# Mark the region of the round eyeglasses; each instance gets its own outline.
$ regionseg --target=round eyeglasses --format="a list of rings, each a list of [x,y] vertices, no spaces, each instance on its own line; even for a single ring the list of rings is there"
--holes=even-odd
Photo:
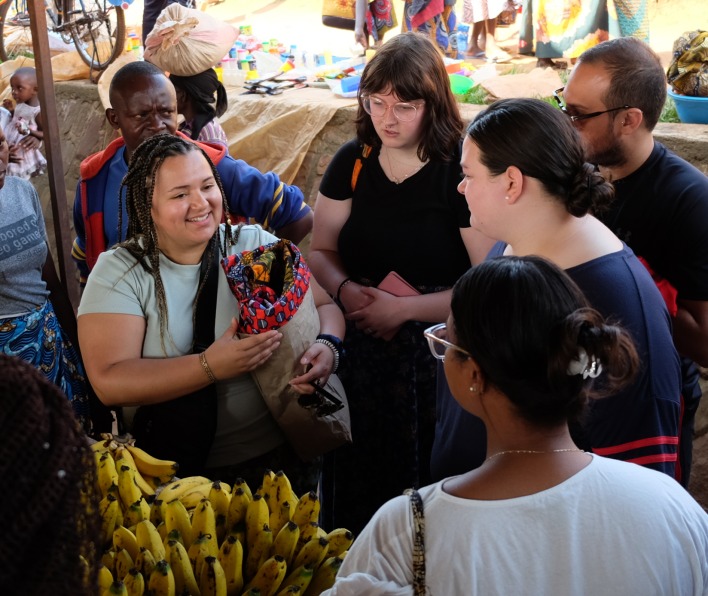
[[[390,108],[397,120],[403,122],[409,122],[414,120],[417,115],[417,110],[419,106],[412,103],[404,102],[398,102],[394,104],[388,105],[381,99],[375,96],[363,95],[361,98],[361,104],[365,111],[374,118],[383,118]]]
[[[424,335],[428,342],[429,348],[433,356],[439,360],[444,361],[447,349],[455,349],[468,357],[472,357],[466,350],[450,342],[446,339],[447,333],[446,323],[440,323],[429,328],[424,331]]]
[[[578,115],[571,115],[568,111],[567,107],[563,102],[561,95],[565,87],[561,87],[553,92],[553,96],[560,110],[570,118],[571,122],[575,123],[596,117],[606,113],[609,113],[625,109],[631,109],[633,106],[628,105],[612,108],[607,110]]]

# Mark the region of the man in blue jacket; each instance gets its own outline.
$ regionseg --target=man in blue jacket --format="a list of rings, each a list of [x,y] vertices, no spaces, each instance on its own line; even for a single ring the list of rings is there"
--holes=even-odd
[[[73,246],[72,253],[83,284],[100,254],[126,236],[127,216],[123,202],[123,230],[118,234],[119,213],[121,182],[128,169],[128,162],[133,151],[146,139],[162,133],[184,136],[177,131],[177,100],[173,85],[159,68],[148,62],[139,61],[127,64],[116,72],[109,89],[109,99],[112,107],[106,110],[107,119],[113,128],[120,131],[122,136],[109,144],[107,148],[86,158],[81,164],[74,206],[74,222],[77,235]],[[282,183],[274,172],[264,174],[242,161],[231,158],[224,146],[198,142],[216,165],[231,212],[235,215],[251,219],[265,228],[273,229],[278,236],[299,243],[312,228],[313,215],[299,188]]]

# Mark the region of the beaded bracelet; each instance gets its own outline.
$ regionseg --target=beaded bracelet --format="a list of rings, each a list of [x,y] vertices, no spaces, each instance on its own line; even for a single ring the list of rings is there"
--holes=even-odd
[[[334,365],[331,373],[336,373],[339,367],[340,361],[344,352],[341,339],[338,338],[332,335],[325,334],[321,334],[316,337],[315,343],[320,343],[327,346],[332,350],[334,358]]]
[[[207,361],[205,352],[201,352],[199,355],[199,360],[201,365],[209,379],[211,383],[216,383],[217,380],[210,368]]]
[[[340,284],[336,293],[335,301],[339,304],[341,304],[341,302],[340,298],[343,287],[347,285],[349,283],[353,281],[351,278],[347,277]]]

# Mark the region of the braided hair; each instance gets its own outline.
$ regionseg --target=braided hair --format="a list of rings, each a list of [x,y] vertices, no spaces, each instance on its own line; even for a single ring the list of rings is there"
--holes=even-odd
[[[98,507],[100,496],[97,486],[94,456],[65,395],[32,366],[20,358],[0,355],[0,434],[2,445],[0,460],[0,481],[2,485],[3,537],[0,543],[0,593],[29,595],[58,594],[89,596],[96,594],[101,553],[101,523]]]
[[[216,168],[203,149],[196,144],[170,134],[161,134],[146,139],[131,155],[128,171],[123,180],[121,188],[126,187],[125,201],[128,220],[127,238],[117,246],[125,248],[154,280],[160,326],[161,347],[166,354],[165,339],[168,334],[168,315],[165,290],[160,273],[160,251],[154,223],[151,212],[153,196],[157,174],[165,159],[195,151],[201,152],[211,167],[212,173],[221,193],[223,210],[228,224],[224,236],[224,253],[228,246],[235,244],[236,239],[231,230],[227,204],[222,184]],[[217,256],[219,232],[218,228],[201,258],[202,263],[209,264]],[[207,276],[202,276],[195,301],[195,307]],[[119,222],[118,229],[122,230],[122,203],[119,209]],[[196,314],[193,310],[193,320]]]

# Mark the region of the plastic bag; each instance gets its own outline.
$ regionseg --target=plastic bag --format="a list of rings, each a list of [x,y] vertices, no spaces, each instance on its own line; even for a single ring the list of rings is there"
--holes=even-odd
[[[147,37],[145,43],[144,59],[151,62],[162,69],[180,76],[190,76],[195,75],[215,66],[229,51],[238,36],[237,30],[229,24],[220,21],[206,13],[197,10],[186,8],[176,2],[169,5],[160,13],[153,29]]]

